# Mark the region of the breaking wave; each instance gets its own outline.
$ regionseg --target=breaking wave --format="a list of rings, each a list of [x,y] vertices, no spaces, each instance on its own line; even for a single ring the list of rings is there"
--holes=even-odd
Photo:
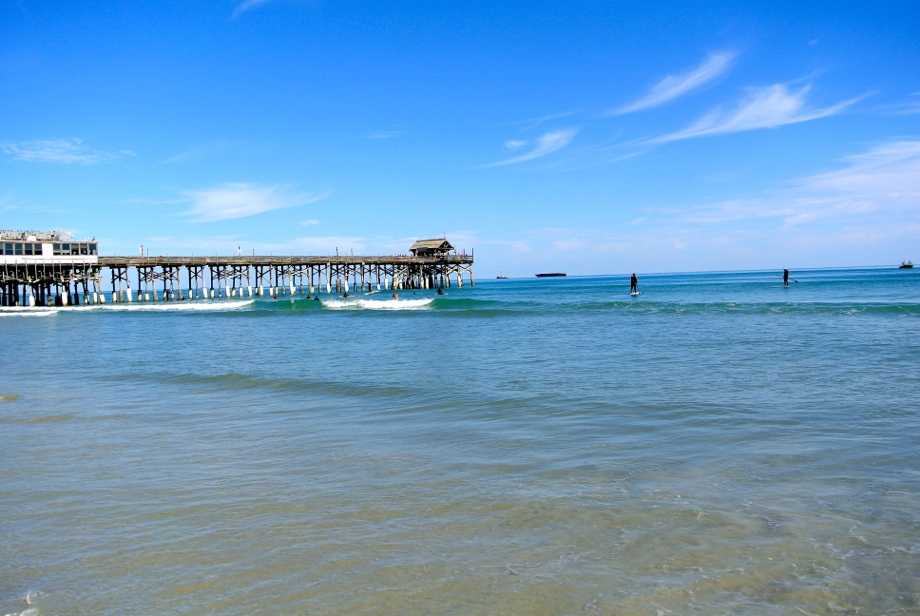
[[[323,307],[335,310],[416,310],[428,308],[435,298],[415,299],[395,299],[377,300],[356,298],[353,299],[321,300]]]

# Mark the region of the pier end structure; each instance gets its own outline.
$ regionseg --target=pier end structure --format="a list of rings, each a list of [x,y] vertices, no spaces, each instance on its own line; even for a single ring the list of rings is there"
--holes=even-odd
[[[94,240],[73,241],[71,234],[57,231],[12,231],[2,230],[0,234],[0,306],[28,306],[67,305],[80,302],[81,291],[84,304],[103,301],[99,275],[98,243]]]
[[[173,256],[102,257],[96,240],[74,242],[69,234],[57,232],[0,231],[0,306],[53,306],[106,303],[108,297],[111,302],[171,301],[326,293],[349,293],[463,286],[465,278],[473,286],[473,254],[457,251],[445,239],[417,241],[406,255],[372,256],[215,256],[211,257]],[[103,290],[103,278],[111,280],[110,290]]]

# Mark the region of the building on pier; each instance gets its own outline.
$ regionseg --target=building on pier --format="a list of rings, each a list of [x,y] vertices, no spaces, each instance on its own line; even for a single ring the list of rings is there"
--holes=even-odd
[[[79,291],[82,286],[84,301],[90,294],[90,284],[94,287],[98,299],[99,268],[98,263],[98,244],[93,240],[73,242],[71,234],[55,231],[47,232],[25,231],[0,231],[0,306],[68,305],[72,301],[79,301]]]
[[[121,302],[227,298],[330,293],[351,293],[464,286],[464,276],[473,286],[473,256],[457,252],[446,239],[419,241],[410,248],[411,255],[374,256],[290,256],[138,257],[100,257],[96,241],[73,242],[70,235],[57,232],[34,232],[2,231],[0,235],[0,245],[3,249],[0,274],[0,304],[7,306],[43,306]],[[103,270],[108,270],[112,288],[103,290]]]
[[[414,256],[425,257],[436,257],[448,254],[454,249],[446,239],[434,239],[432,240],[421,240],[417,241],[410,247],[410,251]]]

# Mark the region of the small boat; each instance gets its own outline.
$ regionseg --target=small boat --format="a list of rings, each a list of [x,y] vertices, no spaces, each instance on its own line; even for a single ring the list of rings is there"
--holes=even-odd
[[[568,274],[564,273],[543,273],[539,274],[536,274],[536,277],[544,278],[545,277],[564,277]]]
[[[901,263],[902,264],[898,267],[901,269],[910,269],[914,267],[914,264],[910,261],[909,260]]]
[[[509,278],[502,273],[504,272],[500,272],[500,273],[497,277],[497,279],[507,279]]]

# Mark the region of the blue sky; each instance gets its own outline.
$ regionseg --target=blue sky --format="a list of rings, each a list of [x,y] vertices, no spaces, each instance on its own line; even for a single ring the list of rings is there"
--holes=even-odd
[[[693,2],[495,2],[435,3],[296,0],[6,1],[0,5],[0,228],[57,229],[99,239],[104,254],[136,254],[142,243],[154,254],[229,254],[240,248],[263,254],[402,253],[415,238],[447,236],[458,248],[475,249],[478,275],[528,276],[547,269],[579,274],[781,268],[890,264],[920,257],[920,13],[915,2]]]

